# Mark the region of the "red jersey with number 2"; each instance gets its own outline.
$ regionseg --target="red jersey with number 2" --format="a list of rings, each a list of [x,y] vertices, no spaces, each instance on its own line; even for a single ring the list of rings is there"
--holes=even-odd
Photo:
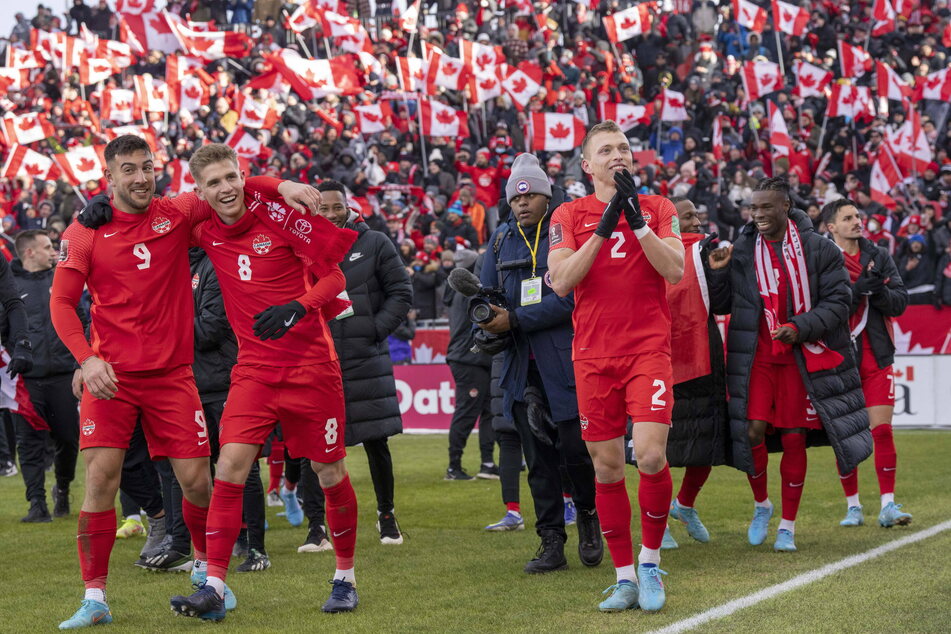
[[[647,259],[639,241],[622,216],[610,239],[605,241],[586,276],[574,289],[575,293],[573,359],[591,359],[613,357],[650,352],[670,352],[670,335],[671,321],[667,298],[666,282]],[[550,226],[550,251],[562,248],[579,249],[590,239],[599,223],[606,205],[592,194],[559,206],[553,214]],[[639,196],[639,202],[647,224],[659,238],[680,237],[679,220],[673,204],[662,196]]]

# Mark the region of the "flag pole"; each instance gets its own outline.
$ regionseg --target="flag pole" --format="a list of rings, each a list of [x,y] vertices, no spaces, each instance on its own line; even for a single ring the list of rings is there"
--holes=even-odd
[[[417,95],[417,116],[419,127],[420,148],[422,155],[422,167],[424,171],[428,167],[428,162],[426,159],[426,154],[425,137],[421,111],[422,101],[419,95]]]
[[[487,120],[487,116],[485,102],[482,102],[481,105],[482,126],[483,132],[483,136],[488,143]]]
[[[783,84],[785,85],[785,74],[784,58],[781,40],[779,31],[774,24],[773,28],[776,41],[777,51],[777,56],[780,68],[781,75],[783,78]]]
[[[296,31],[294,31],[296,38],[303,51],[307,54],[308,58],[313,58],[313,56],[307,47],[302,38],[300,34]],[[282,10],[282,13],[287,21],[289,22],[290,16],[286,10]],[[227,61],[231,61],[230,59]]]
[[[74,185],[72,187],[73,190],[76,194],[79,199],[83,201],[84,207],[88,202],[88,201],[85,196],[84,197],[82,193],[78,186]]]

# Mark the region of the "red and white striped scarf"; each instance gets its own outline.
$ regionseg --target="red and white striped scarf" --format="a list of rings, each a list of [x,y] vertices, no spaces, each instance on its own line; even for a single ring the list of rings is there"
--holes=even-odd
[[[781,253],[788,274],[789,288],[793,301],[793,316],[812,310],[810,286],[805,256],[798,228],[794,222],[788,220],[786,233],[782,243]],[[773,268],[767,242],[761,234],[756,237],[754,260],[759,293],[762,299],[765,319],[770,333],[784,325],[779,322],[778,312],[780,304],[778,292],[779,281],[777,273]],[[810,373],[835,368],[843,361],[843,357],[838,353],[830,349],[821,339],[813,343],[807,342],[801,343],[807,369]],[[785,349],[785,344],[773,339],[774,353]]]

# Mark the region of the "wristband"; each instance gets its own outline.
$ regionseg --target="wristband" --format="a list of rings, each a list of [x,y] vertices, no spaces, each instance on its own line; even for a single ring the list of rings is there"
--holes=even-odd
[[[651,232],[651,228],[645,224],[645,226],[632,231],[638,239],[642,239]]]

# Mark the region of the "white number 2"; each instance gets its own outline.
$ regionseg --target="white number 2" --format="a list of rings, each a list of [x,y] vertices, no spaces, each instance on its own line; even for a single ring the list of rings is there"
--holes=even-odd
[[[626,257],[627,253],[620,251],[622,246],[626,240],[624,236],[621,232],[613,232],[611,237],[617,239],[617,241],[614,245],[611,250],[611,258],[615,258],[618,259]]]
[[[243,281],[251,280],[252,276],[251,263],[249,256],[243,254],[238,256],[238,270],[239,278]]]
[[[653,382],[653,386],[658,388],[652,397],[652,407],[666,407],[666,401],[660,397],[666,392],[666,386],[664,381],[656,378]]]
[[[338,423],[335,417],[327,420],[325,428],[325,443],[329,446],[336,444],[338,436]]]
[[[149,268],[151,261],[151,254],[150,252],[144,243],[138,243],[134,245],[133,252],[135,256],[144,261],[136,266],[141,270]]]

